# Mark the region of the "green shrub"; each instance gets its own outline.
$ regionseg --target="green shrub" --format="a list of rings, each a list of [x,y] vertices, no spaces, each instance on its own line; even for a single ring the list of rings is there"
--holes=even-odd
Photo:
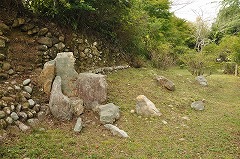
[[[236,63],[234,62],[225,62],[223,65],[223,73],[228,74],[234,74],[235,73],[235,69]]]

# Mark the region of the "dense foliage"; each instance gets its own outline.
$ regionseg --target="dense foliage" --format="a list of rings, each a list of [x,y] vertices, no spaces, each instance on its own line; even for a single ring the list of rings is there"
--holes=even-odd
[[[100,33],[106,38],[119,45],[128,53],[133,61],[138,61],[144,59],[150,60],[153,66],[164,69],[175,64],[181,65],[185,64],[193,74],[203,74],[206,69],[212,69],[217,65],[216,61],[221,62],[235,62],[237,65],[240,61],[240,52],[239,48],[240,40],[239,32],[240,22],[240,4],[239,0],[221,0],[221,7],[216,20],[210,29],[206,22],[199,16],[193,24],[177,17],[170,11],[171,2],[168,0],[24,0],[23,3],[26,8],[37,15],[49,17],[71,27],[76,30],[79,29],[87,29],[94,30]],[[20,4],[21,0],[10,1],[10,2]],[[143,65],[138,62],[135,66]],[[5,6],[8,2],[4,0]]]

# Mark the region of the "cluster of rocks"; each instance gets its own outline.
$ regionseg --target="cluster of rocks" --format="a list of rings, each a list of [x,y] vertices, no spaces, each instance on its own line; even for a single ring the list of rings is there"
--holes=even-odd
[[[3,80],[8,79],[9,76],[14,74],[14,70],[12,69],[11,64],[6,60],[8,60],[7,57],[8,57],[7,52],[8,48],[8,44],[10,41],[10,39],[5,35],[10,31],[10,27],[5,24],[1,22],[0,23],[0,80]]]
[[[83,70],[92,69],[98,66],[110,64],[114,64],[118,61],[121,54],[119,49],[111,49],[103,45],[102,41],[98,40],[99,42],[95,41],[91,43],[88,39],[74,33],[71,36],[67,42],[65,35],[60,31],[59,31],[54,23],[51,23],[49,27],[40,27],[36,25],[37,20],[33,20],[25,18],[18,18],[13,21],[12,28],[20,28],[22,32],[26,32],[29,35],[36,35],[36,40],[39,45],[37,46],[38,54],[38,58],[36,62],[39,66],[43,66],[46,62],[52,60],[56,57],[57,53],[63,52],[67,52],[71,51],[76,59],[77,59],[76,63],[78,70]]]
[[[45,64],[39,78],[39,82],[42,86],[44,92],[50,96],[49,107],[51,112],[54,117],[61,121],[70,120],[75,116],[77,117],[77,121],[73,131],[80,132],[83,126],[83,121],[80,116],[84,111],[84,109],[91,109],[98,113],[101,124],[114,124],[115,121],[119,119],[120,115],[119,111],[119,107],[111,103],[104,105],[101,103],[105,103],[107,99],[107,85],[106,81],[105,76],[100,74],[86,73],[82,73],[78,74],[74,68],[75,59],[72,52],[61,52],[63,53],[58,53],[55,59],[46,63]],[[114,126],[110,129],[115,133],[121,129],[113,131]],[[121,136],[126,138],[126,135]]]
[[[11,82],[12,83],[5,83],[9,85],[9,86],[6,91],[1,91],[0,94],[0,129],[4,129],[11,125],[16,125],[23,131],[25,131],[37,125],[38,125],[39,121],[44,119],[46,115],[46,112],[48,112],[48,107],[46,106],[40,106],[36,101],[32,99],[33,84],[31,84],[31,80],[29,79],[25,79],[22,84],[17,84],[16,80]]]

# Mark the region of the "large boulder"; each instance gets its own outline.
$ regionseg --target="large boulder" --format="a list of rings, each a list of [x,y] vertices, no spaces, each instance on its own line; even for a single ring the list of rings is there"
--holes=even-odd
[[[143,95],[139,95],[136,99],[137,102],[136,107],[136,113],[140,115],[153,116],[160,116],[162,115],[159,111],[155,106],[153,102],[150,101],[147,97]]]
[[[103,124],[113,124],[118,118],[119,120],[120,115],[119,111],[119,107],[113,104],[114,103],[108,103],[110,104],[102,105],[98,106],[98,109],[100,117],[100,122]]]
[[[55,61],[53,60],[51,61],[49,61],[44,64],[44,67],[40,75],[38,80],[41,85],[42,85],[43,89],[44,92],[48,95],[50,95],[52,84],[53,81],[55,77]]]
[[[52,87],[49,104],[50,112],[51,110],[52,115],[60,120],[71,120],[73,115],[73,110],[71,106],[71,102],[69,98],[62,93],[61,84],[61,78],[60,76],[56,76],[54,81]]]
[[[203,75],[199,75],[201,76],[198,76],[195,78],[198,83],[203,86],[207,86],[208,84],[207,80],[206,79]]]
[[[78,77],[78,73],[75,71],[74,66],[75,59],[72,52],[61,52],[63,53],[58,53],[56,59],[55,57],[56,67],[56,75],[61,77],[62,81],[62,88],[63,94],[67,95],[69,97],[76,97],[76,88],[75,81],[76,81]]]
[[[104,75],[99,74],[87,73],[80,73],[76,82],[77,94],[81,99],[83,99],[85,107],[88,108],[92,108],[93,104],[94,103],[98,103],[100,104],[106,101],[107,99],[107,83]]]
[[[157,82],[162,86],[166,88],[171,91],[174,91],[175,89],[175,84],[170,80],[163,76],[159,76],[157,77],[156,78]]]

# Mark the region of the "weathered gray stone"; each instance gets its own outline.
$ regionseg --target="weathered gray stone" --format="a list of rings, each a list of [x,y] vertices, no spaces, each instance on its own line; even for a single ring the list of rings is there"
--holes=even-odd
[[[201,111],[204,110],[204,102],[202,101],[196,101],[191,104],[191,108],[193,108],[193,109]]]
[[[33,99],[29,99],[28,102],[29,104],[29,108],[33,108],[36,103],[35,102]]]
[[[30,84],[31,80],[32,79],[27,79],[23,81],[23,85],[25,86]]]
[[[30,86],[25,86],[23,87],[25,91],[31,94],[33,90],[32,89]]]
[[[15,122],[17,126],[18,126],[20,130],[24,132],[30,129],[30,127],[26,125],[19,121],[17,121]]]
[[[203,86],[207,86],[208,84],[207,80],[206,79],[203,75],[199,76],[198,76],[195,78],[198,83]]]
[[[92,103],[96,102],[100,104],[106,101],[107,99],[107,83],[104,75],[99,74],[87,73],[80,73],[76,82],[76,86],[78,95],[81,99],[83,99],[85,107],[87,108],[91,108],[92,104]]]
[[[55,77],[55,62],[53,59],[52,61],[46,62],[44,65],[44,67],[40,75],[38,80],[39,82],[43,87],[44,92],[48,95],[50,95],[52,84]]]
[[[43,37],[38,39],[38,43],[45,45],[49,47],[52,47],[53,43],[51,38],[47,37]]]
[[[156,78],[157,82],[162,86],[166,88],[171,91],[174,91],[175,89],[175,84],[170,80],[163,76],[159,76],[157,77]]]
[[[10,107],[4,107],[3,110],[7,115],[10,115],[11,114],[11,110]]]
[[[62,83],[62,90],[63,94],[67,95],[69,97],[76,97],[76,87],[75,82],[77,79],[78,75],[79,74],[75,71],[74,66],[75,59],[72,52],[61,52],[63,53],[58,53],[56,59],[55,57],[56,65],[56,75],[61,77]]]
[[[18,113],[12,112],[10,116],[11,116],[12,119],[16,121],[17,119],[18,121],[19,117],[17,114]]]
[[[79,117],[78,119],[77,117],[77,121],[74,127],[74,132],[80,132],[82,130],[83,126],[82,119]]]
[[[114,103],[108,103],[110,104],[102,105],[98,106],[100,118],[100,122],[103,124],[113,124],[116,120],[120,118],[119,107],[113,104]]]
[[[74,115],[79,116],[83,113],[84,109],[83,103],[83,99],[82,101],[81,99],[72,97],[71,99],[70,97],[71,106],[74,112]]]
[[[139,95],[136,99],[137,100],[136,109],[136,113],[141,115],[152,116],[160,116],[162,115],[159,111],[155,106],[154,103],[151,102],[147,97],[143,95]]]
[[[110,130],[113,135],[116,135],[120,137],[127,138],[129,137],[127,133],[126,132],[111,124],[105,124],[104,126],[108,129]]]
[[[70,99],[62,93],[61,84],[61,78],[60,76],[56,76],[54,81],[53,84],[51,92],[49,106],[50,110],[54,117],[55,117],[61,120],[71,120],[73,115],[73,108],[72,110]]]
[[[38,119],[34,118],[30,119],[27,120],[28,125],[32,127],[33,128],[37,127],[39,125],[40,121]]]

